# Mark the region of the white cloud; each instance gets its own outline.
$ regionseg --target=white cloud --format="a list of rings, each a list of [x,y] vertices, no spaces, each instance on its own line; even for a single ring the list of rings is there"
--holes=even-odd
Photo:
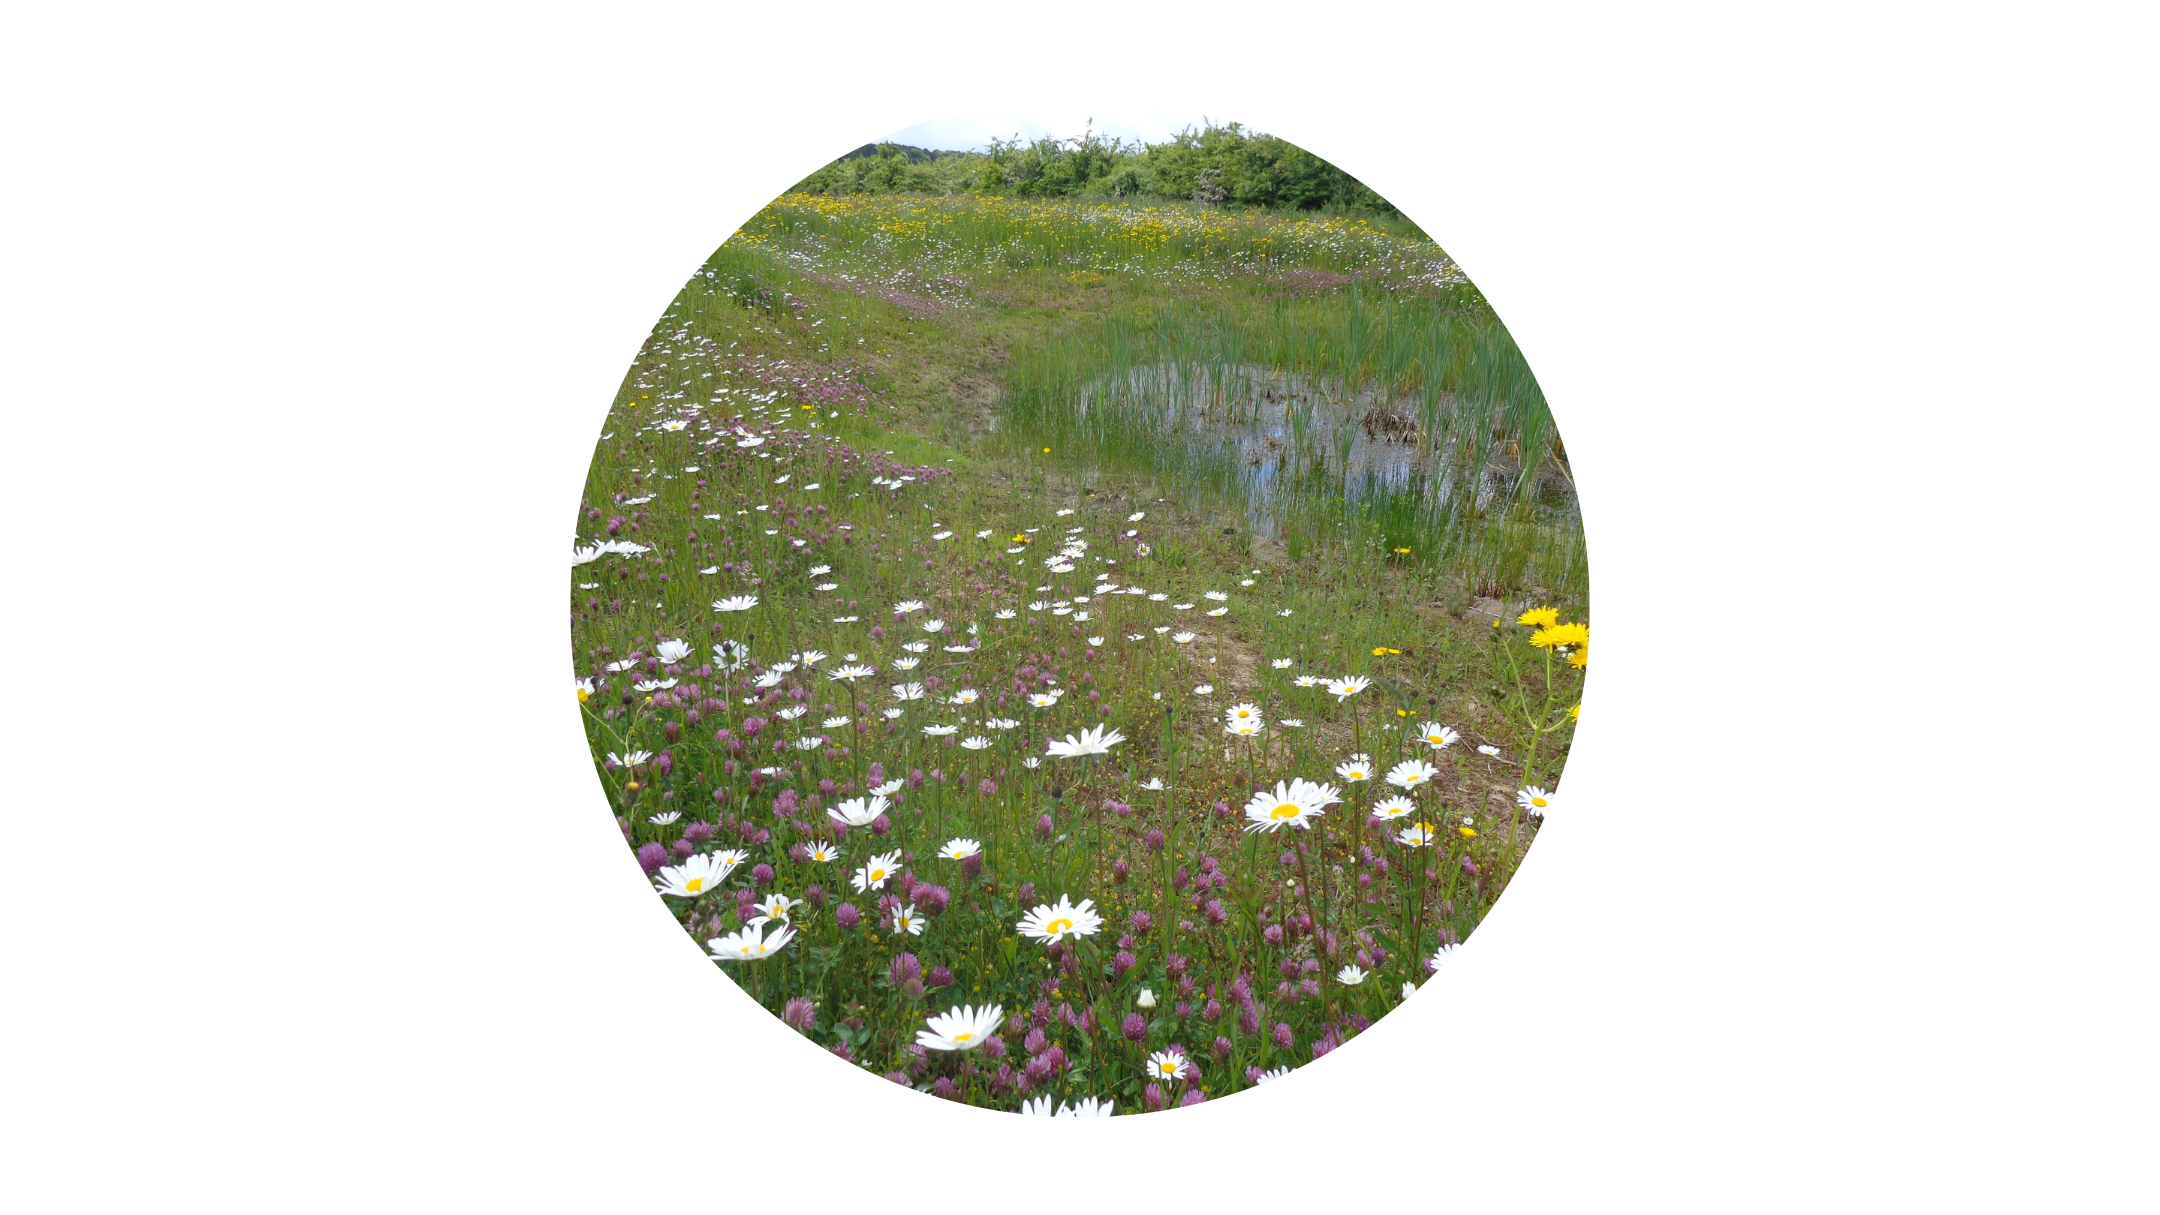
[[[1101,138],[1119,138],[1126,143],[1167,143],[1182,129],[1229,124],[1230,119],[1206,112],[1112,97],[1042,97],[1034,102],[1005,102],[931,119],[865,143],[897,143],[939,151],[987,151],[993,138],[1076,138],[1089,128],[1089,118]]]

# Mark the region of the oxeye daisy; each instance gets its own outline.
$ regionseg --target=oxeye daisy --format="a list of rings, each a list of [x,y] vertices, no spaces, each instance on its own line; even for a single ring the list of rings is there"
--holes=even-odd
[[[904,905],[894,911],[890,925],[892,933],[896,935],[921,935],[926,926],[926,920],[910,905]]]
[[[938,855],[943,859],[954,860],[963,860],[981,853],[983,845],[971,838],[961,837],[950,840],[940,848]]]
[[[1304,725],[1302,719],[1294,718],[1283,718],[1278,721],[1279,726],[1290,728],[1302,728]]]
[[[656,644],[655,655],[663,664],[677,664],[687,657],[692,647],[685,641],[678,639],[663,639]]]
[[[1540,786],[1529,786],[1520,790],[1517,795],[1517,805],[1537,817],[1543,817],[1552,805],[1553,795]]]
[[[1420,726],[1420,735],[1423,741],[1434,750],[1441,750],[1458,740],[1461,736],[1453,729],[1436,723],[1428,722]]]
[[[1458,947],[1454,944],[1442,944],[1429,959],[1429,964],[1433,969],[1437,970],[1452,958]]]
[[[1020,1112],[1025,1115],[1049,1117],[1054,1115],[1053,1107],[1056,1103],[1051,1095],[1045,1094],[1023,1100]]]
[[[888,798],[906,787],[905,779],[892,779],[870,788],[868,792],[873,795]]]
[[[1001,609],[994,614],[994,619],[1001,620],[1010,620],[1016,618],[1017,614],[1013,609]]]
[[[1156,1079],[1181,1080],[1185,1078],[1189,1069],[1189,1060],[1180,1052],[1173,1050],[1154,1051],[1150,1056],[1147,1063],[1147,1072],[1150,1077]]]
[[[922,733],[934,737],[943,737],[957,733],[958,727],[954,725],[938,724],[933,724],[922,727]]]
[[[1396,795],[1382,800],[1373,805],[1370,812],[1372,816],[1384,821],[1393,820],[1414,813],[1415,804],[1407,797]]]
[[[1058,1117],[1105,1117],[1112,1116],[1114,1105],[1114,1099],[1109,1100],[1096,1098],[1091,1096],[1079,1100],[1070,1105],[1060,1109]]]
[[[990,738],[982,736],[971,736],[961,740],[959,745],[968,750],[975,751],[988,748],[994,744]]]
[[[1264,733],[1264,725],[1257,719],[1248,721],[1228,723],[1225,727],[1225,733],[1236,737],[1247,738],[1258,737]]]
[[[1335,768],[1335,773],[1344,780],[1358,782],[1370,780],[1372,776],[1372,768],[1369,756],[1357,753]]]
[[[909,653],[916,654],[926,653],[930,648],[929,643],[920,641],[910,641],[903,644],[901,648]]]
[[[846,664],[829,673],[828,678],[833,681],[853,682],[874,676],[875,672],[874,668],[860,664]]]
[[[1070,758],[1108,754],[1110,748],[1124,741],[1122,732],[1110,728],[1104,723],[1090,729],[1084,729],[1077,735],[1068,734],[1063,741],[1053,739],[1047,741],[1048,756],[1056,758]]]
[[[585,703],[595,694],[594,682],[592,678],[578,678],[575,682],[576,695],[580,703]]]
[[[895,707],[882,710],[882,716],[889,720],[896,720],[905,714],[905,709]]]
[[[721,852],[694,854],[681,865],[664,867],[657,872],[654,879],[655,888],[661,893],[678,897],[695,898],[711,892],[738,866],[746,854],[739,851],[730,850]]]
[[[963,688],[949,697],[947,703],[954,705],[966,705],[975,703],[979,698],[979,693],[973,688]]]
[[[895,699],[904,701],[924,699],[926,693],[924,684],[912,682],[892,686],[892,691]]]
[[[763,935],[763,925],[746,926],[738,932],[709,940],[707,946],[715,958],[722,961],[751,961],[760,960],[786,946],[793,938],[795,931],[792,925],[782,924],[770,936]]]
[[[874,889],[881,890],[897,871],[897,864],[901,854],[898,850],[872,856],[866,864],[855,871],[852,878],[856,893],[865,893]]]
[[[808,860],[820,863],[829,863],[837,859],[840,854],[836,846],[826,841],[814,841],[805,848],[805,855]]]
[[[1421,822],[1404,828],[1394,836],[1397,842],[1405,846],[1413,848],[1431,846],[1434,842],[1436,837],[1431,824]]]
[[[1092,899],[1084,899],[1076,906],[1070,902],[1069,895],[1061,895],[1057,904],[1040,904],[1024,915],[1015,927],[1020,934],[1048,943],[1060,941],[1067,936],[1089,936],[1099,931],[1103,922],[1102,917],[1093,908]]]
[[[861,797],[844,800],[828,809],[828,816],[834,820],[852,828],[868,827],[879,817],[887,812],[888,802],[884,796],[873,795],[866,799]]]
[[[1290,1074],[1292,1069],[1286,1066],[1282,1066],[1261,1073],[1256,1077],[1255,1084],[1264,1084],[1272,1082]]]
[[[829,729],[838,729],[850,724],[852,719],[846,715],[823,718],[822,728]]]
[[[670,810],[649,816],[647,821],[655,825],[665,826],[673,824],[681,818],[681,811]]]
[[[1270,664],[1273,669],[1287,669],[1294,665],[1294,660],[1289,658],[1277,658],[1271,660]]]
[[[924,602],[919,600],[903,600],[893,605],[892,610],[894,614],[902,615],[921,610],[926,606]]]
[[[905,672],[914,670],[922,661],[919,657],[909,656],[891,660],[888,665],[897,670]]]
[[[802,901],[776,892],[764,900],[753,905],[757,912],[769,922],[774,921],[786,922],[790,920],[790,913],[793,908],[801,905]]]
[[[1315,686],[1323,682],[1321,678],[1313,675],[1299,675],[1294,680],[1295,686],[1306,688]]]
[[[1500,753],[1500,749],[1496,746],[1490,745],[1479,745],[1475,748],[1479,753],[1491,757],[1498,757]]]
[[[990,1005],[980,1008],[971,1006],[955,1007],[944,1013],[925,1018],[929,1029],[918,1031],[918,1044],[924,1048],[946,1051],[962,1051],[975,1049],[995,1031],[1003,1016],[1002,1005]]]
[[[1354,964],[1349,964],[1342,967],[1337,973],[1336,978],[1345,985],[1353,986],[1362,984],[1368,974],[1363,969]]]
[[[1339,702],[1346,701],[1349,697],[1358,693],[1370,686],[1370,680],[1362,676],[1354,675],[1328,681],[1326,686],[1328,693],[1337,696]]]
[[[1392,767],[1386,775],[1386,782],[1401,789],[1411,790],[1429,783],[1437,774],[1437,769],[1424,761],[1416,759],[1407,759]]]
[[[1264,790],[1255,793],[1244,809],[1248,832],[1273,832],[1284,827],[1309,828],[1311,818],[1323,813],[1326,806],[1340,802],[1340,796],[1332,787],[1307,781],[1301,777],[1285,782],[1278,782],[1272,791]]]
[[[716,612],[737,612],[749,610],[757,606],[759,601],[758,596],[748,595],[736,595],[714,601],[711,608]]]

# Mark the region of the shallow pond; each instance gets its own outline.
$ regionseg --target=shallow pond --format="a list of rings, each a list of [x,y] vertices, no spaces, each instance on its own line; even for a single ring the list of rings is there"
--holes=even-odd
[[[1145,419],[1159,437],[1176,436],[1197,449],[1214,449],[1232,466],[1248,500],[1252,531],[1259,535],[1275,536],[1287,493],[1321,491],[1353,502],[1377,495],[1414,494],[1438,500],[1456,492],[1459,477],[1477,477],[1476,505],[1481,511],[1512,491],[1520,474],[1519,461],[1502,445],[1494,444],[1481,468],[1463,469],[1425,449],[1419,437],[1435,419],[1443,424],[1454,403],[1444,396],[1437,404],[1438,418],[1421,421],[1425,404],[1414,395],[1385,400],[1373,386],[1351,393],[1313,377],[1247,364],[1232,368],[1136,367],[1115,393],[1122,412]],[[1575,495],[1563,469],[1548,461],[1530,490],[1533,502],[1563,524],[1577,520]],[[1078,411],[1085,416],[1092,402],[1083,399]]]

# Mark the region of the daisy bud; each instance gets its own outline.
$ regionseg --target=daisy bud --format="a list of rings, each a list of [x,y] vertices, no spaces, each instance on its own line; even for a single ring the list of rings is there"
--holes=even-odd
[[[793,997],[788,1000],[782,1014],[782,1021],[803,1034],[808,1034],[814,1025],[815,1015],[814,1005],[808,999],[801,997]]]
[[[655,842],[649,842],[640,846],[636,854],[639,862],[648,876],[654,873],[668,861],[668,850],[662,845]]]
[[[842,929],[854,929],[860,922],[860,915],[856,908],[850,903],[843,903],[835,910],[835,923]]]

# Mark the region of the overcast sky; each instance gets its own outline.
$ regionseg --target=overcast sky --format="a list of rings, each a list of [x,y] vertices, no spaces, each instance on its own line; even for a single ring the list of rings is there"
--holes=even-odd
[[[994,138],[1054,136],[1061,138],[1078,136],[1089,127],[1090,113],[1075,110],[1072,114],[1023,117],[993,114],[935,119],[916,124],[882,137],[874,142],[894,142],[933,150],[980,151]],[[1201,114],[1175,114],[1152,112],[1118,113],[1093,113],[1093,129],[1103,136],[1160,143],[1184,128],[1205,125]],[[1228,121],[1224,116],[1209,115],[1218,122]]]

